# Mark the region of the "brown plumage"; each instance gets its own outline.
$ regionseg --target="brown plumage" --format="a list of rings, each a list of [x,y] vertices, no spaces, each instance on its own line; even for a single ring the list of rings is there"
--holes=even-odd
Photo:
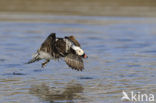
[[[67,65],[73,69],[77,70],[80,71],[78,70],[82,71],[84,68],[84,66],[83,61],[81,57],[73,54],[69,54],[65,57],[65,61]]]
[[[70,37],[65,37],[72,41],[75,45],[80,47],[80,45],[78,41],[76,40],[74,36],[68,36]]]
[[[41,45],[41,47],[36,51],[38,52],[34,54],[33,59],[28,62],[28,64],[32,63],[36,61],[38,61],[42,59],[43,59],[47,60],[43,63],[42,62],[42,67],[43,67],[52,59],[57,59],[64,58],[65,61],[67,65],[73,69],[82,71],[84,68],[84,66],[82,58],[86,58],[87,57],[83,50],[81,48],[79,43],[75,38],[74,36],[71,36],[63,38],[56,38],[56,34],[55,33],[51,33]]]

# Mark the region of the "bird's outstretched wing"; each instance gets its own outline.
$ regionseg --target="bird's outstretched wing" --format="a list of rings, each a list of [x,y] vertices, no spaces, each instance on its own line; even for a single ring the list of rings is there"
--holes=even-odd
[[[40,49],[38,50],[43,51],[48,53],[52,53],[54,50],[53,51],[54,47],[53,47],[55,42],[56,36],[56,34],[55,33],[51,33],[41,45]]]
[[[84,64],[82,58],[80,56],[73,54],[69,54],[65,57],[65,61],[67,65],[73,69],[80,71],[82,71],[84,68]]]

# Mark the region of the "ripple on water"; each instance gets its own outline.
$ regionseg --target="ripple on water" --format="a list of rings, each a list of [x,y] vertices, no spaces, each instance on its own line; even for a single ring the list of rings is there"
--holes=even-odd
[[[0,59],[0,62],[2,62],[6,61],[6,59]]]
[[[7,73],[3,74],[4,76],[9,75],[18,75],[23,76],[21,75],[26,75],[28,74],[18,72],[14,72],[12,73]]]
[[[84,77],[77,77],[80,79],[85,79],[83,80],[88,79],[95,79],[92,77],[88,77],[82,76]]]

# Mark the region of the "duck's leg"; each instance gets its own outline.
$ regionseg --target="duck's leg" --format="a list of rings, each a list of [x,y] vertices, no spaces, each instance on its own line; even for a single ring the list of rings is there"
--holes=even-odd
[[[42,67],[43,69],[50,60],[46,60],[43,64],[42,62]]]

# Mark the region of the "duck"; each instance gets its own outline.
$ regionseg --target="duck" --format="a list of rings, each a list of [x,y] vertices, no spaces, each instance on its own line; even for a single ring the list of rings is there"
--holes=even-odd
[[[39,61],[43,59],[46,60],[42,63],[41,67],[43,68],[47,65],[46,64],[50,62],[50,60],[58,60],[62,58],[63,58],[66,64],[71,68],[78,71],[82,71],[84,68],[84,64],[83,59],[89,58],[88,57],[84,51],[81,47],[79,42],[77,41],[73,35],[69,36],[65,36],[64,38],[56,37],[56,33],[51,33],[45,40],[41,45],[37,52],[32,55],[32,59],[27,62],[26,64],[35,63],[33,62]]]

